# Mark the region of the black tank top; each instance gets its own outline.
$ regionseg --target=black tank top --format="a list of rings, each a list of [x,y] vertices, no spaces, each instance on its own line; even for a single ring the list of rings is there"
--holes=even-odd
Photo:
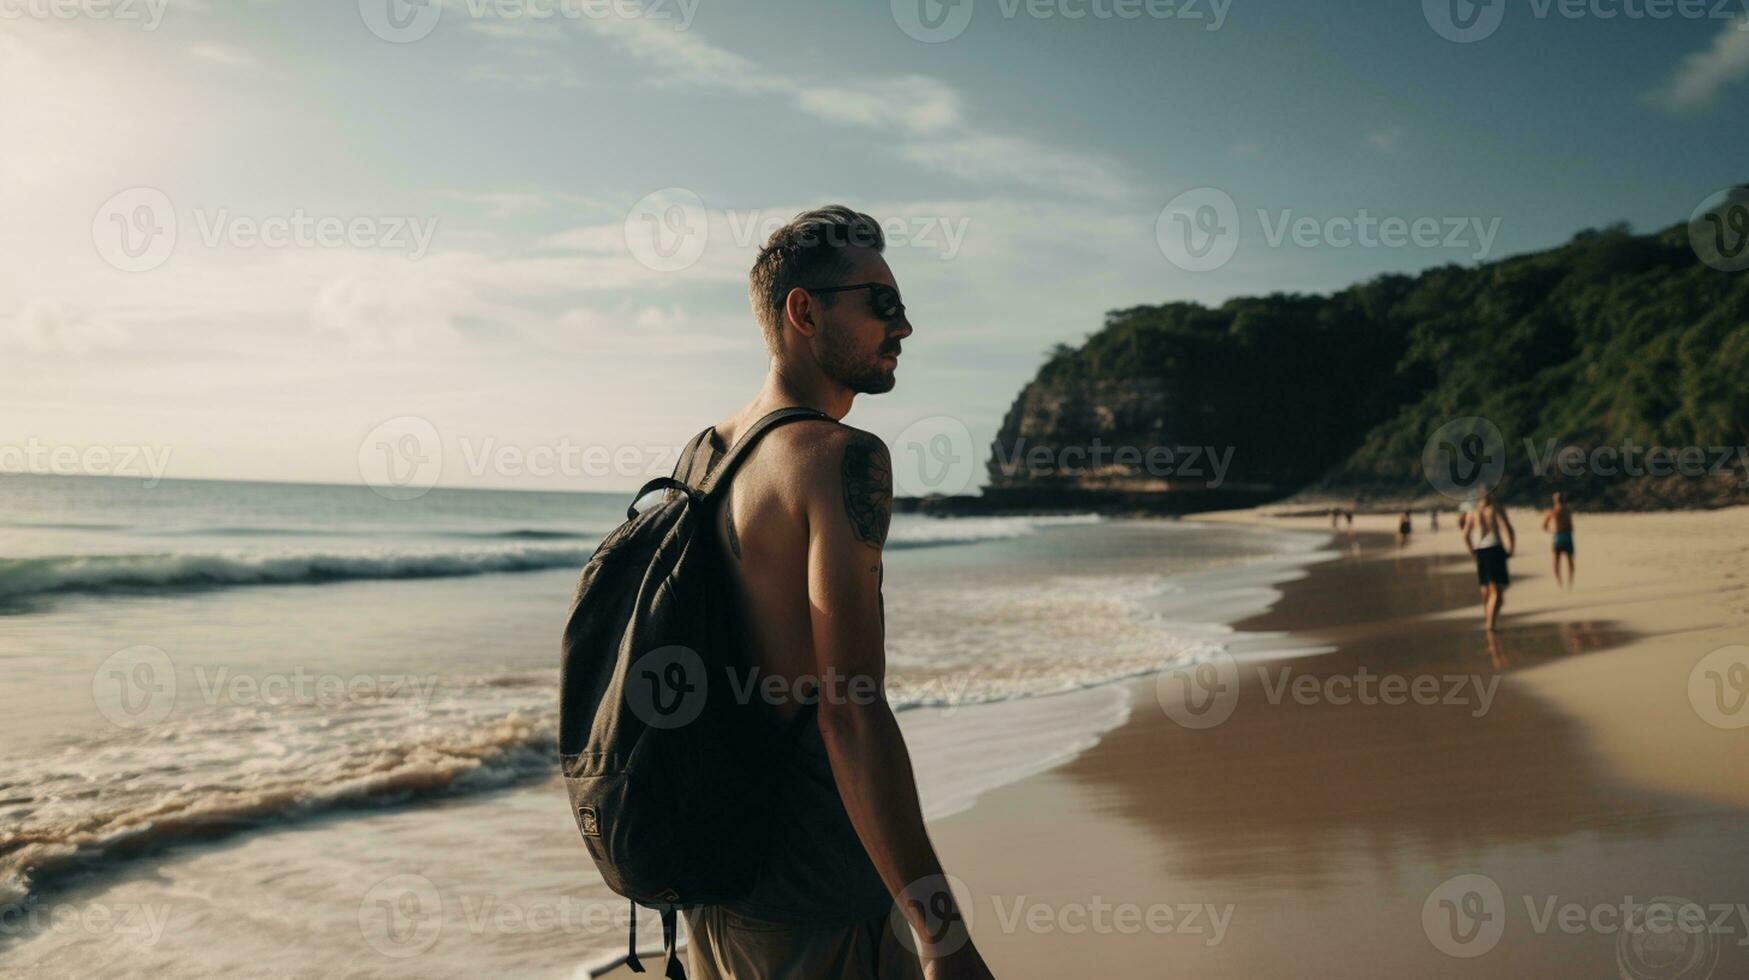
[[[735,913],[766,922],[820,928],[837,927],[889,913],[892,901],[852,824],[838,792],[819,726],[810,721],[801,725],[794,748],[776,785],[772,847],[750,894],[725,906]],[[699,434],[683,451],[674,478],[696,487],[725,453],[713,428]]]

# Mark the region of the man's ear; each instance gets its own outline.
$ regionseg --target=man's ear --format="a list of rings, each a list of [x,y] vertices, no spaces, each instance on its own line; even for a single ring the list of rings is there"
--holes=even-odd
[[[785,300],[784,310],[786,323],[805,337],[813,337],[818,327],[818,305],[814,297],[805,290],[799,287],[791,289]]]

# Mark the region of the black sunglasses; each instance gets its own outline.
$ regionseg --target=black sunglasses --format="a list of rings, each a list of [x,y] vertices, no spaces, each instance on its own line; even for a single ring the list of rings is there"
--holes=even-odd
[[[814,293],[833,293],[866,289],[870,291],[871,308],[877,318],[890,322],[901,318],[906,312],[899,293],[894,287],[881,283],[867,282],[854,284],[814,288],[807,290]]]

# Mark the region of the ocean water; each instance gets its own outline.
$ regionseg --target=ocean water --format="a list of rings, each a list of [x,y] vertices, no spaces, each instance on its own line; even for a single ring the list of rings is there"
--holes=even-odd
[[[556,642],[578,568],[623,515],[628,495],[436,490],[414,501],[390,501],[364,487],[0,476],[0,852],[0,971],[78,975],[566,976],[625,947],[625,908],[592,873],[555,778]],[[926,809],[933,817],[968,807],[980,793],[1069,758],[1128,717],[1127,680],[1231,640],[1230,622],[1269,605],[1276,585],[1319,556],[1323,537],[1240,527],[1082,517],[938,519],[899,515],[886,562],[890,694],[911,742]]]

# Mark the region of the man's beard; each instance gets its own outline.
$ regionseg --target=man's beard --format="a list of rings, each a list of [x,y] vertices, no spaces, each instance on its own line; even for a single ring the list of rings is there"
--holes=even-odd
[[[883,352],[897,356],[899,343],[895,340],[884,344],[875,353],[865,357],[858,354],[838,331],[829,327],[821,333],[816,345],[816,355],[823,371],[828,377],[858,394],[881,394],[892,390],[897,382],[893,370],[882,364]]]

